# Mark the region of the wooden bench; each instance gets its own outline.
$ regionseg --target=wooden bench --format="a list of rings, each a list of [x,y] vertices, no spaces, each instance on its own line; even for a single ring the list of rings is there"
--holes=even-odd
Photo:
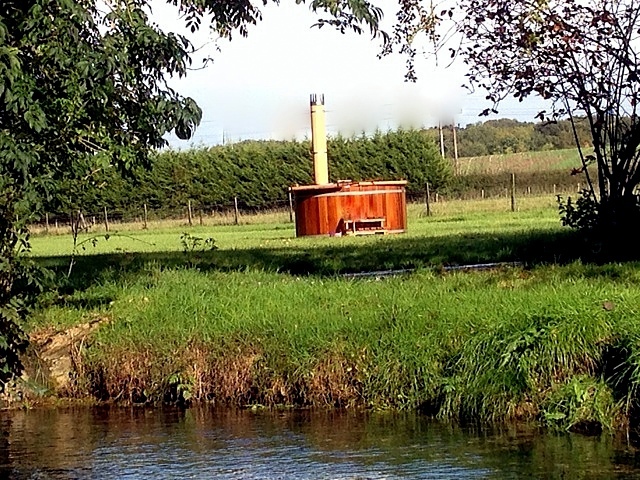
[[[382,218],[365,218],[367,219],[345,220],[344,223],[345,234],[356,235],[379,234],[385,234],[385,229],[384,224],[386,219]]]

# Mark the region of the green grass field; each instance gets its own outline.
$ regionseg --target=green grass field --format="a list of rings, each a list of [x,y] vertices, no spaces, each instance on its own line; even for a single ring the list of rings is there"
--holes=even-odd
[[[481,173],[486,174],[513,173],[520,173],[543,172],[564,169],[568,171],[572,168],[577,168],[581,164],[578,152],[575,148],[570,149],[516,153],[512,154],[490,155],[478,157],[466,157],[460,159],[460,174],[464,175]],[[587,154],[592,152],[590,150],[584,153]]]
[[[435,204],[432,217],[425,217],[423,205],[410,206],[408,234],[393,236],[297,239],[286,216],[276,223],[259,223],[258,218],[245,225],[151,228],[146,231],[131,229],[80,252],[70,278],[65,278],[72,244],[69,235],[34,236],[32,256],[57,272],[56,289],[44,296],[28,327],[32,332],[61,329],[98,317],[110,319],[75,355],[76,381],[66,395],[130,402],[209,401],[239,405],[281,405],[420,409],[438,417],[481,420],[534,419],[555,427],[581,429],[615,428],[635,421],[640,370],[640,325],[638,319],[640,269],[637,263],[594,265],[577,260],[587,248],[571,232],[561,228],[552,197],[522,198],[518,212],[510,212],[507,199]],[[183,232],[216,240],[217,251],[184,251],[179,238]],[[394,278],[350,278],[343,273],[402,268],[416,270]],[[446,266],[498,261],[522,263],[486,271],[446,271]]]
[[[288,221],[288,213],[284,212],[241,217],[241,225],[233,225],[231,221],[222,224],[216,219],[204,218],[204,225],[188,226],[186,219],[150,222],[146,231],[137,223],[114,225],[109,232],[109,239],[105,240],[104,226],[99,224],[79,236],[76,254],[83,255],[147,252],[177,252],[185,249],[181,239],[183,233],[202,238],[214,238],[218,248],[223,251],[242,249],[278,249],[282,247],[305,248],[320,246],[358,246],[372,242],[393,242],[398,239],[402,240],[495,231],[504,233],[535,229],[541,230],[556,229],[560,226],[553,195],[523,197],[518,199],[518,210],[515,214],[510,211],[510,200],[506,198],[494,198],[475,202],[454,200],[431,203],[432,217],[425,217],[425,205],[413,204],[408,206],[409,232],[399,237],[351,238],[295,238],[295,226]],[[50,235],[45,235],[43,230],[34,229],[32,239],[32,254],[37,257],[71,255],[73,251],[73,240],[68,229],[61,229]],[[96,239],[95,245],[90,241]]]

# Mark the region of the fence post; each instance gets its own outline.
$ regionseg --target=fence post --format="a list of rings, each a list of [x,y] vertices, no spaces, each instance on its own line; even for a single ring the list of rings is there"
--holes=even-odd
[[[553,195],[556,196],[557,187],[555,183],[553,185]]]
[[[234,198],[234,206],[235,220],[235,224],[238,225],[239,223],[239,218],[238,203],[238,199],[236,195]]]
[[[79,223],[81,223],[84,230],[87,230],[87,225],[83,215],[80,209],[78,211],[78,215]]]
[[[189,226],[192,226],[192,215],[191,200],[188,200],[188,222]]]
[[[144,211],[143,222],[143,229],[145,229],[145,231],[148,227],[148,214],[147,203],[143,204]]]
[[[108,217],[107,208],[108,207],[104,206],[104,221],[106,232],[109,232],[109,226]]]
[[[49,231],[49,217],[48,213],[45,213],[45,231],[48,235]]]
[[[511,211],[514,212],[516,211],[516,191],[515,174],[511,172]]]
[[[427,181],[426,183],[425,200],[426,214],[427,216],[431,216],[430,203],[430,189],[429,184]]]
[[[289,190],[288,194],[289,210],[289,219],[290,223],[293,223],[293,200],[291,191]]]

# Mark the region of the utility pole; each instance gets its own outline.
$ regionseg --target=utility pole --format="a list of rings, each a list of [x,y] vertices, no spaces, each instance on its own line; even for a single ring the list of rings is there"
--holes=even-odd
[[[459,175],[460,173],[459,169],[458,150],[457,140],[456,125],[454,120],[452,123],[453,145],[454,147],[454,169],[455,175]]]
[[[440,145],[441,155],[443,159],[445,157],[444,138],[442,124],[440,121],[438,125],[439,131]]]

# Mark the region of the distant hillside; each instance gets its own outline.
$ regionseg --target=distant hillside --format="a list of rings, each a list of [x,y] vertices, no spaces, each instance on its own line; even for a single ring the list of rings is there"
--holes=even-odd
[[[578,152],[576,148],[568,148],[570,149],[540,151],[490,155],[459,158],[459,171],[460,175],[477,174],[495,174],[505,172],[511,173],[530,172],[538,172],[558,170],[564,170],[570,175],[571,169],[579,167],[581,163]],[[592,149],[588,148],[585,153],[591,153]]]
[[[474,157],[488,155],[503,154],[575,148],[575,139],[572,127],[569,121],[563,120],[556,123],[540,123],[522,122],[510,119],[498,119],[473,124],[457,128],[458,157]],[[591,147],[591,138],[587,122],[583,119],[578,119],[576,125],[577,133],[583,147]],[[443,128],[443,133],[445,148],[445,157],[454,158],[453,134],[450,126]],[[439,145],[439,128],[431,128],[424,131]]]

